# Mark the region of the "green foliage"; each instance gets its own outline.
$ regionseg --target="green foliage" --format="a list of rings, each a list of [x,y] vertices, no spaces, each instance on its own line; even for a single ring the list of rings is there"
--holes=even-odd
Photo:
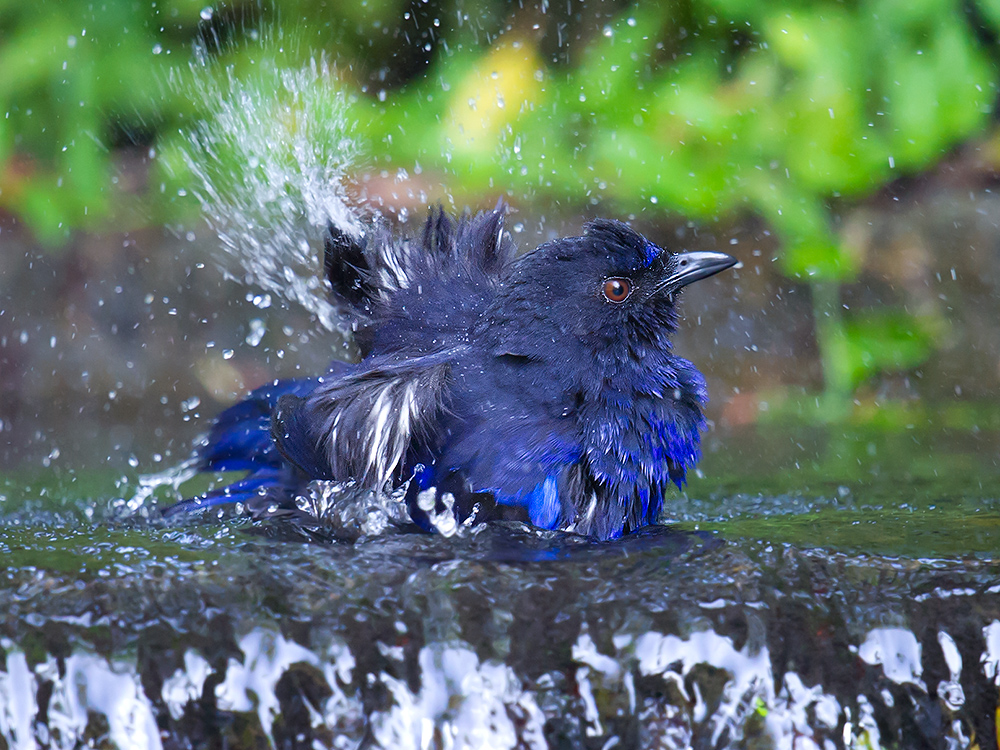
[[[325,3],[320,0],[302,0],[292,3],[226,3],[216,9],[203,0],[40,0],[30,4],[0,0],[0,208],[22,218],[44,242],[57,247],[75,228],[97,229],[109,225],[122,226],[124,213],[136,200],[115,189],[119,148],[135,142],[147,149],[158,135],[174,132],[185,116],[200,116],[207,103],[186,100],[165,82],[188,69],[196,40],[204,36],[209,48],[222,47],[228,56],[240,56],[240,38],[256,36],[258,25],[286,23],[304,37],[303,22],[316,24],[315,45],[321,46],[334,40],[325,35]],[[365,10],[346,10],[346,19],[378,26],[400,9],[398,0],[363,3]],[[368,47],[364,25],[359,22],[334,38],[350,56]],[[162,216],[164,195],[157,191],[145,196],[147,216]]]
[[[374,109],[371,121],[395,163],[428,162],[459,177],[470,193],[501,180],[516,192],[543,193],[562,199],[594,194],[633,212],[654,204],[705,220],[746,209],[764,215],[784,239],[783,267],[789,275],[820,279],[850,279],[859,270],[830,227],[829,201],[863,195],[895,177],[924,169],[956,144],[984,129],[996,91],[996,73],[957,0],[931,0],[916,4],[875,0],[861,4],[724,2],[694,4],[689,27],[677,25],[681,4],[643,4],[624,12],[588,45],[577,66],[559,70],[543,63],[530,38],[519,39],[519,55],[498,44],[490,56],[471,61],[461,54],[441,58],[429,75]],[[438,102],[431,116],[416,122],[406,114],[424,109],[430,99]],[[465,142],[456,145],[454,121],[465,124]],[[483,94],[472,104],[465,98],[470,88]],[[486,99],[492,93],[504,101],[502,107]],[[477,130],[473,139],[467,132],[470,121]],[[482,117],[467,117],[473,105]]]
[[[171,105],[159,99],[160,83],[168,62],[170,36],[164,32],[164,20],[179,15],[179,8],[191,4],[170,1],[153,4],[114,0],[97,5],[79,0],[44,0],[29,4],[7,1],[0,3],[0,111],[4,127],[0,128],[0,207],[22,216],[42,238],[54,242],[76,226],[99,226],[111,213],[113,158],[110,148],[118,137],[117,127],[154,126],[162,109]]]
[[[831,385],[848,393],[859,384],[876,373],[906,371],[923,363],[932,352],[938,336],[939,324],[935,321],[909,315],[900,310],[878,310],[857,315],[832,332],[830,340],[826,342],[833,371],[830,375]]]
[[[628,8],[582,45],[573,46],[573,65],[555,65],[545,56],[539,36],[514,30],[489,44],[469,34],[473,22],[446,24],[436,33],[445,40],[427,73],[379,95],[359,77],[357,112],[390,166],[412,168],[414,162],[454,176],[459,198],[499,188],[569,201],[584,196],[615,202],[625,212],[656,206],[706,220],[748,210],[764,216],[784,239],[783,267],[790,276],[849,280],[858,269],[830,227],[829,202],[866,193],[899,175],[917,172],[984,127],[995,95],[997,74],[958,0],[872,0],[857,4],[705,0],[694,3],[650,3]],[[162,85],[170,66],[183,73],[189,56],[185,49],[199,28],[201,3],[180,0],[152,3],[113,0],[97,8],[86,0],[47,0],[27,6],[0,2],[0,103],[5,114],[0,130],[0,204],[25,217],[38,232],[51,237],[109,214],[110,150],[117,130],[156,129],[203,105],[182,101]],[[277,18],[276,47],[295,37],[304,53],[336,43],[340,68],[371,66],[363,46],[387,47],[380,31],[403,19],[399,2],[373,2],[331,13],[324,4],[302,0],[282,4],[279,13],[260,3],[257,16]],[[238,60],[247,50],[230,39],[221,49]],[[995,23],[1000,11],[985,1],[980,14]]]

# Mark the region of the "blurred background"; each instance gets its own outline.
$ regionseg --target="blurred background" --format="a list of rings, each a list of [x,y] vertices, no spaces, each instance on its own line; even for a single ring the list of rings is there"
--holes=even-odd
[[[150,470],[177,462],[219,409],[270,378],[322,370],[331,357],[350,357],[350,344],[331,321],[313,277],[325,221],[381,211],[407,233],[439,202],[454,210],[491,208],[502,195],[514,209],[509,223],[522,251],[598,216],[627,219],[658,243],[676,249],[722,249],[739,257],[744,266],[689,290],[677,350],[707,372],[712,398],[709,415],[717,432],[761,424],[856,425],[897,430],[928,424],[966,436],[1000,429],[1000,296],[998,83],[1000,79],[999,0],[778,0],[688,0],[643,4],[591,0],[521,3],[454,0],[259,0],[212,5],[186,0],[40,0],[29,4],[0,0],[0,470],[32,467],[57,472],[103,467]]]

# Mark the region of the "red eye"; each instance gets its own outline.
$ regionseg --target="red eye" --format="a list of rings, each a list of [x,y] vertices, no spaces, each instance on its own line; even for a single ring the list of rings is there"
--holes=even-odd
[[[604,295],[609,302],[618,303],[624,302],[628,298],[632,291],[632,284],[629,279],[617,277],[613,277],[605,280],[602,290]]]

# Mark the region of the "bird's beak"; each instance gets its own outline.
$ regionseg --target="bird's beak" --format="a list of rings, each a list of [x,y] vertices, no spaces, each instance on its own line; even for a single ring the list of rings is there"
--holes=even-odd
[[[705,251],[693,251],[675,255],[674,271],[657,285],[657,291],[668,291],[673,292],[693,282],[703,279],[727,269],[737,264],[739,260],[725,253]]]

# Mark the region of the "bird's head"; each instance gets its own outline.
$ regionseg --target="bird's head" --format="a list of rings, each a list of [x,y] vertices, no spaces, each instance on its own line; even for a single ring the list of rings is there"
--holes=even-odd
[[[669,350],[669,337],[677,328],[676,302],[678,293],[689,284],[736,265],[737,259],[719,252],[671,252],[656,245],[620,221],[600,220],[587,223],[583,237],[568,237],[546,243],[514,263],[505,277],[498,302],[499,320],[507,320],[500,345],[518,354],[549,359],[560,356],[564,345],[569,352],[583,343],[593,356],[610,360],[641,359],[650,352]]]

